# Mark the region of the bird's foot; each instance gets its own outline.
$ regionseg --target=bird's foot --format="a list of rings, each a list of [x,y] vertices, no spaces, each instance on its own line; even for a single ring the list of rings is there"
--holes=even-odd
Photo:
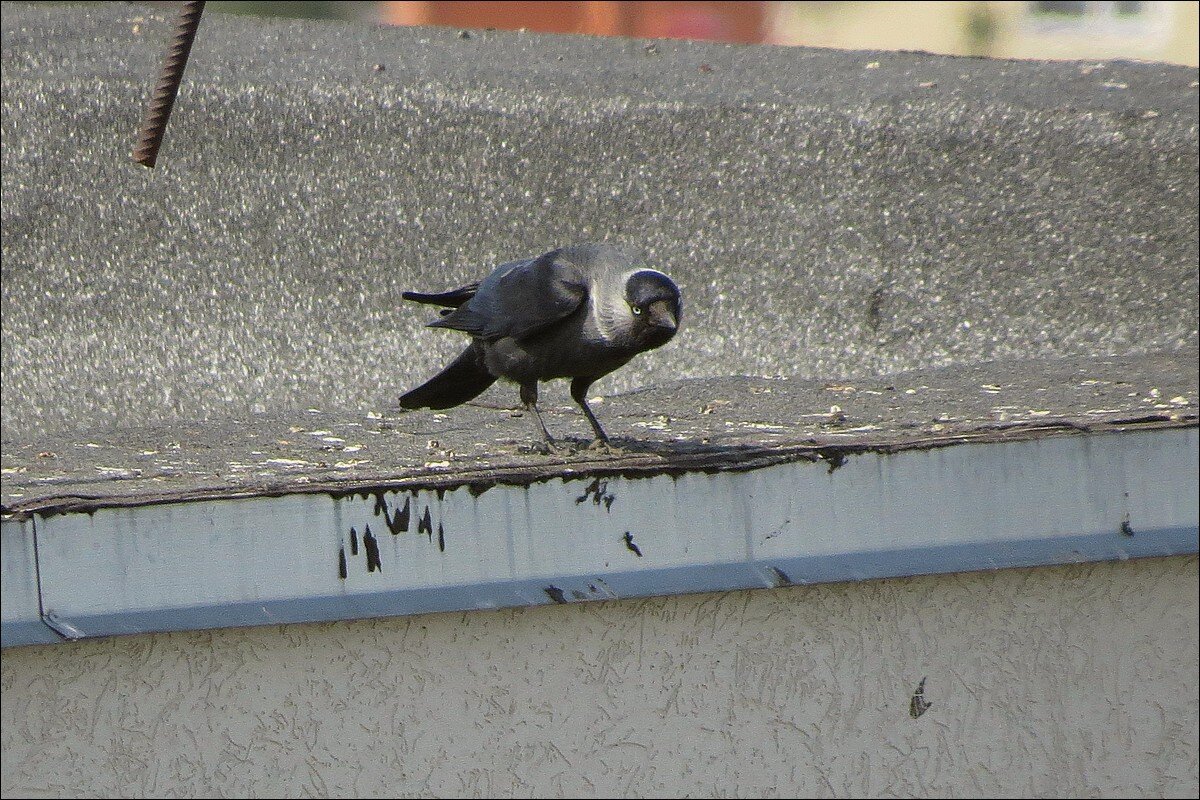
[[[607,439],[594,439],[587,447],[588,450],[597,454],[616,456],[623,455],[625,451],[614,445]]]
[[[520,448],[524,452],[546,456],[564,456],[572,454],[575,450],[568,443],[551,440],[545,440],[538,442],[534,442]]]

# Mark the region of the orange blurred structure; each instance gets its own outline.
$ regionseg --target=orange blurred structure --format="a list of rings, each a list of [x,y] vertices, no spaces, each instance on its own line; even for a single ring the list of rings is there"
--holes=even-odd
[[[694,39],[725,42],[755,43],[765,41],[767,34],[767,2],[651,2],[566,0],[518,2],[490,2],[486,0],[402,0],[379,3],[380,22],[399,25],[437,25],[464,28],[526,29],[541,32],[628,36],[633,37]]]

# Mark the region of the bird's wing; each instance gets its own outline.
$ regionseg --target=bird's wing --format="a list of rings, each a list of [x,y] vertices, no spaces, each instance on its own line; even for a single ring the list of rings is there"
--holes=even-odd
[[[509,337],[519,340],[540,331],[572,314],[587,300],[587,280],[583,273],[571,263],[548,254],[535,259],[503,266],[483,281],[474,297],[453,312],[429,325],[463,331],[488,341]]]

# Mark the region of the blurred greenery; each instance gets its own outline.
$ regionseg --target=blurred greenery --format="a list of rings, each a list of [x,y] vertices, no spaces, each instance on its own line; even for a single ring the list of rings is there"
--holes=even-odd
[[[1000,31],[1000,24],[994,12],[984,3],[977,3],[970,10],[966,24],[967,53],[976,56],[984,56],[991,55],[992,48]]]
[[[371,14],[376,3],[370,2],[308,2],[301,0],[293,2],[237,2],[208,0],[205,11],[261,16],[269,16],[314,19],[359,19]]]

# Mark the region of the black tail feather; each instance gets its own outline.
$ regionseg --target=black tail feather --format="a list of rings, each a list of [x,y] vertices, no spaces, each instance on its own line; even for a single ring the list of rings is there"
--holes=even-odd
[[[442,409],[454,407],[473,399],[490,387],[497,379],[488,372],[484,364],[482,352],[477,346],[471,345],[448,366],[427,382],[403,395],[399,401],[400,406],[407,409],[417,409],[421,408]]]
[[[479,284],[475,283],[441,293],[423,293],[408,291],[402,293],[403,299],[419,303],[457,308],[472,298],[477,292]]]

